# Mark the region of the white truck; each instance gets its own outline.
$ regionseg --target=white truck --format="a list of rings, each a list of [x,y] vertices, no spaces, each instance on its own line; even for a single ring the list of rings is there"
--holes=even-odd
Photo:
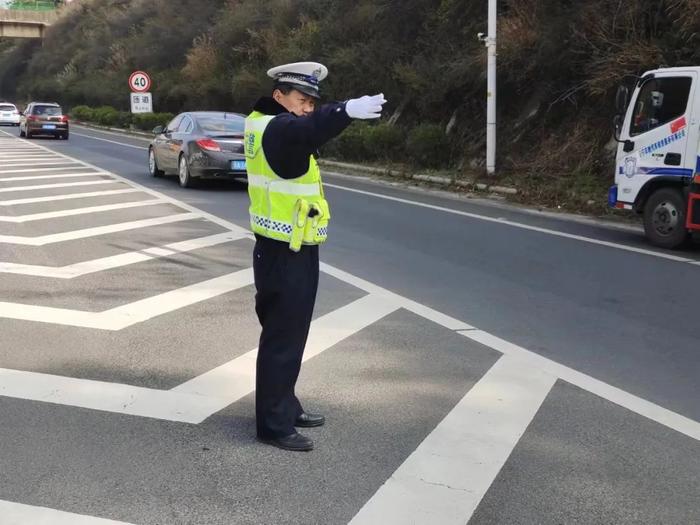
[[[655,245],[666,248],[676,248],[684,244],[694,232],[700,233],[700,67],[661,68],[647,72],[638,79],[630,103],[629,90],[623,86],[618,91],[616,100],[615,137],[619,143],[616,158],[615,184],[610,188],[608,202],[611,207],[632,210],[642,215],[647,238]]]

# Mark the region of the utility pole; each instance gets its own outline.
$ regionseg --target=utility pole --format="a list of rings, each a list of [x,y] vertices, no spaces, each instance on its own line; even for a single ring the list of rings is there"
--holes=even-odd
[[[479,35],[486,45],[488,54],[487,106],[487,173],[491,175],[495,174],[496,166],[497,120],[496,116],[497,88],[497,0],[489,0],[488,11],[488,36],[484,38],[482,33]]]

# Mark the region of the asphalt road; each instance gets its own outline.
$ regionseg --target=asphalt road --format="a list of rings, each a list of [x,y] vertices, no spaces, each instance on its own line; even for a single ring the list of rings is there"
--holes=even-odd
[[[0,345],[0,437],[5,448],[0,464],[0,523],[31,523],[41,508],[132,523],[348,523],[613,523],[692,523],[700,521],[700,362],[694,289],[700,270],[700,248],[678,253],[651,249],[636,231],[563,220],[502,205],[339,175],[325,176],[333,214],[331,239],[321,250],[325,267],[317,310],[319,353],[304,365],[300,387],[305,399],[329,416],[328,427],[312,431],[318,449],[299,458],[257,444],[252,436],[252,391],[242,387],[237,397],[208,377],[231,360],[242,363],[258,337],[248,273],[252,242],[247,236],[247,196],[244,183],[217,182],[184,191],[173,178],[151,179],[146,171],[146,140],[74,127],[70,141],[13,141],[16,131],[5,127],[0,149],[0,198],[4,212],[21,219],[0,224],[1,262],[24,266],[1,272]],[[188,241],[197,245],[160,255],[148,249]],[[154,255],[128,264],[114,260],[125,253]],[[57,278],[45,268],[70,267],[72,278]],[[81,274],[75,265],[99,260],[100,269]],[[148,401],[119,404],[111,396],[140,396]],[[51,150],[88,164],[60,164]],[[90,198],[48,199],[76,192],[95,192]],[[57,188],[11,189],[53,183],[75,184]],[[89,400],[75,393],[100,386]],[[87,206],[109,208],[67,213]],[[25,244],[41,236],[41,245]],[[199,406],[203,396],[212,408]]]

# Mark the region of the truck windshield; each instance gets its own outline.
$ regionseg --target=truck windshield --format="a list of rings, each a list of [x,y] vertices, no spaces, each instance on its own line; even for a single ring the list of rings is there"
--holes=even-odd
[[[684,115],[687,108],[692,79],[688,77],[654,78],[646,81],[639,92],[635,105],[630,128],[630,135],[635,136],[652,130],[670,122]]]

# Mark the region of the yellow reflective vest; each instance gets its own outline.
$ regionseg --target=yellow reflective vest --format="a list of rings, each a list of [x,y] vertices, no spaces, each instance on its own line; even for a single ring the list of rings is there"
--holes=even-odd
[[[330,214],[328,204],[324,197],[319,167],[312,154],[309,160],[309,170],[303,175],[293,179],[285,179],[278,176],[268,164],[262,146],[262,137],[267,126],[274,117],[255,111],[245,119],[245,128],[244,143],[250,203],[249,211],[252,231],[262,236],[281,241],[291,242],[294,225],[300,222],[297,216],[299,210],[315,209],[316,216],[309,224],[303,237],[303,244],[320,244],[326,241]]]

